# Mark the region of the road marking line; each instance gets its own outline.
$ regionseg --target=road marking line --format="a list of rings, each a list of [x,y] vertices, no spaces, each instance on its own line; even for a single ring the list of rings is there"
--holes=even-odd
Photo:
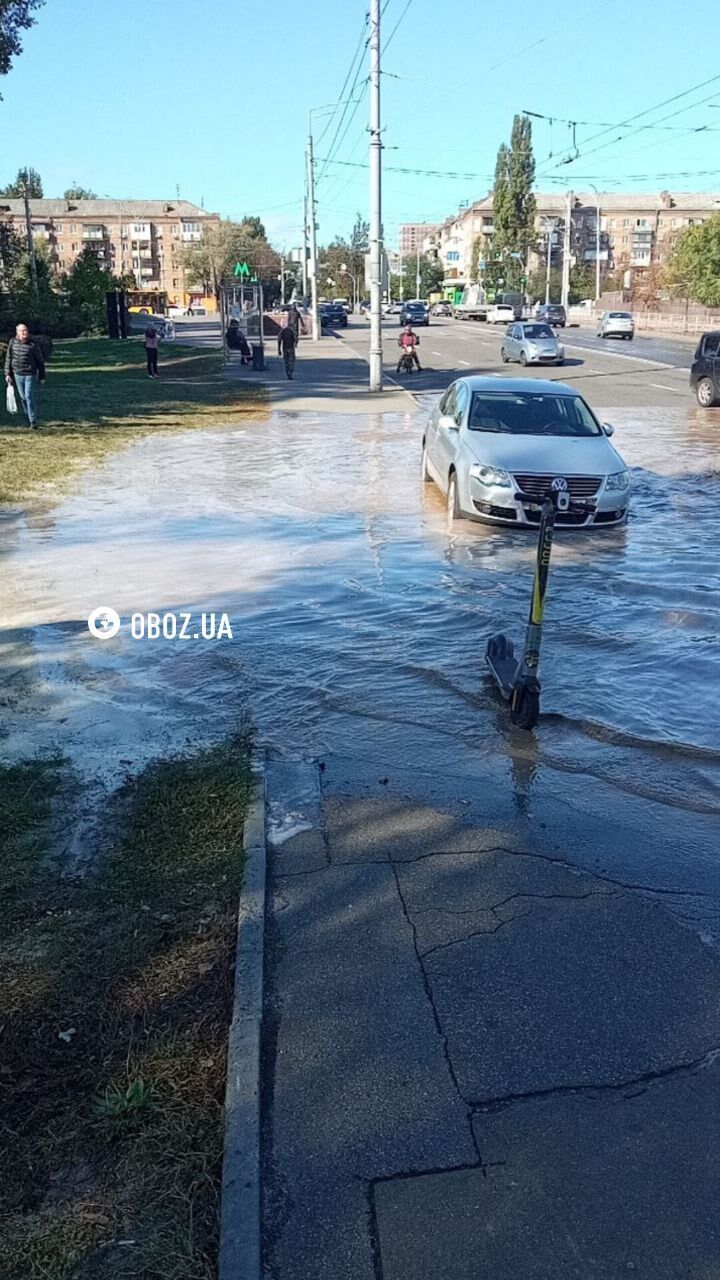
[[[684,371],[684,367],[674,365],[649,358],[622,354],[618,352],[607,351],[603,349],[601,353],[609,358],[630,360],[640,363],[650,364],[657,368],[675,369],[679,368]],[[578,344],[570,343],[566,340],[564,345],[567,349],[586,352],[590,351],[596,354],[600,354],[600,348],[589,346],[583,346]]]
[[[459,358],[458,363],[459,365],[463,365],[468,367],[470,366],[470,362],[469,361],[461,360]]]
[[[655,388],[670,391],[681,394],[685,394],[684,388],[680,388],[668,386],[666,384],[662,384],[650,383],[649,385]]]
[[[442,353],[434,350],[430,353],[436,356],[442,356]]]

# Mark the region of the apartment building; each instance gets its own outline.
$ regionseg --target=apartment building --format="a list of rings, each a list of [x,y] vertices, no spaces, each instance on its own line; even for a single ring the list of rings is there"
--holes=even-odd
[[[401,256],[405,257],[417,252],[418,248],[422,249],[423,243],[427,236],[437,229],[437,224],[429,223],[411,223],[399,225],[399,251]]]
[[[598,252],[598,209],[600,220],[599,255],[602,275],[620,270],[642,271],[653,265],[666,263],[680,234],[687,226],[699,224],[720,210],[720,195],[704,193],[663,193],[573,193],[571,197],[571,222],[570,239],[572,263],[594,265]],[[479,261],[492,252],[493,222],[493,201],[490,195],[463,208],[440,224],[423,242],[423,251],[433,253],[442,261],[445,269],[444,283],[447,288],[458,288],[470,282],[475,241],[480,239]],[[535,241],[527,265],[530,273],[545,265],[549,238],[552,266],[561,266],[568,204],[566,195],[559,193],[536,193]]]
[[[104,199],[70,201],[62,199],[34,199],[29,202],[34,242],[46,245],[49,259],[58,273],[69,270],[76,258],[88,247],[93,249],[100,263],[115,274],[133,273],[139,288],[166,290],[171,304],[184,305],[188,298],[185,276],[180,260],[181,251],[202,238],[205,228],[220,225],[220,214],[210,213],[188,201],[123,201]],[[25,235],[25,211],[22,199],[0,199],[0,219],[10,223],[19,234]]]

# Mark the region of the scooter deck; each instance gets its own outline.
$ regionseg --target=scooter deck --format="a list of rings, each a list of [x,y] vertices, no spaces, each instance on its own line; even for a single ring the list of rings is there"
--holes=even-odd
[[[519,667],[518,660],[515,655],[512,640],[502,635],[495,635],[488,641],[485,658],[489,668],[504,697],[509,699],[517,677]]]

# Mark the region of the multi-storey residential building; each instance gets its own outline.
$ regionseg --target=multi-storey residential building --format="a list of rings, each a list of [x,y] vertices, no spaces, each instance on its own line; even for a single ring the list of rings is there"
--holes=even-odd
[[[429,223],[410,223],[400,225],[399,232],[399,253],[404,257],[417,252],[418,248],[422,249],[425,238],[437,229],[437,224]]]
[[[189,296],[186,278],[180,259],[181,251],[201,239],[205,228],[219,225],[220,217],[184,200],[165,201],[32,199],[29,203],[34,242],[44,242],[50,262],[58,273],[67,271],[82,251],[91,246],[102,265],[116,274],[133,273],[139,288],[165,290],[172,304],[185,305]],[[0,219],[10,223],[19,234],[25,234],[25,211],[22,199],[0,199]]]
[[[571,262],[594,265],[597,254],[597,217],[600,210],[600,255],[601,273],[628,269],[638,273],[655,264],[666,264],[679,235],[687,226],[701,223],[720,210],[720,195],[699,193],[662,193],[614,194],[576,193],[571,196]],[[490,195],[460,210],[426,235],[421,248],[436,255],[444,264],[446,289],[459,288],[470,281],[475,243],[479,240],[478,255],[480,263],[492,252],[493,222],[493,201]],[[549,236],[552,266],[562,265],[567,197],[559,193],[536,193],[535,242],[526,265],[530,273],[545,265]]]

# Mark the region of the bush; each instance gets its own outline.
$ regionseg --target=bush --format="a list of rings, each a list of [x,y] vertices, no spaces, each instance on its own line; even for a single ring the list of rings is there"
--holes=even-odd
[[[51,359],[53,347],[53,338],[44,333],[35,333],[31,328],[31,333],[32,339],[40,351],[45,362]]]

